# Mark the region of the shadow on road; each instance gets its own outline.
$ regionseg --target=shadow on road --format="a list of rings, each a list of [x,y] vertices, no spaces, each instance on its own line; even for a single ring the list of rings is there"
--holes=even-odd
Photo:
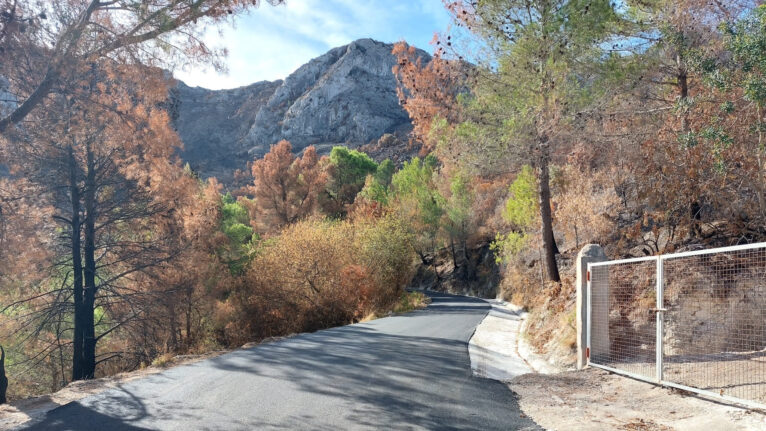
[[[87,407],[71,404],[51,412],[39,429],[79,429],[56,426],[64,415],[76,415],[79,419],[67,424],[106,423],[105,429],[175,428],[186,422],[194,428],[219,429],[407,429],[500,430],[539,429],[519,412],[517,400],[503,383],[472,377],[467,349],[468,339],[489,308],[483,301],[435,293],[432,304],[427,309],[405,315],[302,335],[281,341],[235,352],[187,366],[172,369],[87,400]]]
[[[144,430],[150,429],[132,425],[128,422],[141,418],[139,414],[138,418],[134,413],[131,418],[127,418],[106,414],[100,413],[88,407],[82,405],[78,402],[72,402],[56,409],[50,412],[43,421],[28,428],[33,429],[56,431],[87,429],[76,425],[88,423],[98,424],[99,429],[119,431]]]

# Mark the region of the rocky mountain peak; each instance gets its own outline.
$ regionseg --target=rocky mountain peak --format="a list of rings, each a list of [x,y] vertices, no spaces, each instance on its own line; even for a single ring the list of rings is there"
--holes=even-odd
[[[398,102],[395,77],[392,72],[396,59],[391,53],[393,45],[367,39],[360,39],[347,45],[335,48],[303,65],[282,81],[262,82],[235,89],[217,91],[189,87],[180,81],[173,91],[173,102],[175,123],[185,147],[181,157],[204,176],[216,176],[224,182],[231,181],[234,170],[245,168],[247,162],[263,156],[272,145],[283,139],[289,140],[297,153],[310,145],[315,145],[320,154],[327,154],[334,145],[358,147],[376,140],[386,133],[404,137],[411,129],[410,119]],[[421,51],[422,55],[428,59],[428,54]]]

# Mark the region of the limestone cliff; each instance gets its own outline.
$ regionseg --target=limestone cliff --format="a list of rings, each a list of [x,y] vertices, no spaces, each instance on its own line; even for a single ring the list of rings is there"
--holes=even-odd
[[[396,80],[391,71],[396,59],[391,53],[392,45],[368,39],[362,39],[334,49],[302,66],[282,81],[262,82],[235,89],[216,91],[189,87],[180,81],[172,92],[172,100],[174,120],[185,147],[181,157],[204,177],[215,176],[225,182],[229,182],[235,169],[245,169],[247,161],[262,157],[272,145],[283,139],[289,140],[297,153],[310,145],[315,145],[320,154],[327,154],[334,145],[357,147],[374,142],[386,133],[403,137],[412,129],[409,117],[399,104],[396,92]],[[426,59],[429,55],[420,51]]]

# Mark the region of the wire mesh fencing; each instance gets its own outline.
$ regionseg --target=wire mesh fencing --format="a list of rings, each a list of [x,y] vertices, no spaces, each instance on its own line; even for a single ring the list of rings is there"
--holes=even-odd
[[[687,386],[714,392],[720,395],[744,399],[766,404],[766,289],[766,246],[758,248],[677,256],[669,255],[663,259],[664,304],[667,311],[664,317],[664,379]]]
[[[589,319],[588,336],[590,364],[638,378],[762,408],[766,407],[766,243],[589,264]]]
[[[590,271],[591,283],[591,341],[590,358],[591,362],[618,369],[649,378],[656,374],[656,319],[650,310],[654,307],[656,300],[656,258],[635,261],[617,262],[607,265],[592,267]]]

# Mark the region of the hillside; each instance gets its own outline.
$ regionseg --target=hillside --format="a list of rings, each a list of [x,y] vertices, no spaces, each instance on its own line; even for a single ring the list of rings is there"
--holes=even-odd
[[[384,134],[406,135],[411,128],[409,116],[400,106],[396,92],[396,81],[391,71],[395,63],[391,45],[369,39],[360,39],[347,45],[335,48],[303,65],[285,79],[272,82],[265,81],[234,89],[210,90],[198,87],[191,87],[180,81],[171,93],[174,123],[184,144],[182,158],[204,177],[216,176],[224,183],[231,181],[235,169],[244,169],[248,161],[262,157],[272,145],[283,139],[289,140],[296,152],[314,144],[320,154],[328,154],[333,145],[346,145],[355,148],[377,140]],[[429,58],[427,53],[419,51],[422,56]]]

